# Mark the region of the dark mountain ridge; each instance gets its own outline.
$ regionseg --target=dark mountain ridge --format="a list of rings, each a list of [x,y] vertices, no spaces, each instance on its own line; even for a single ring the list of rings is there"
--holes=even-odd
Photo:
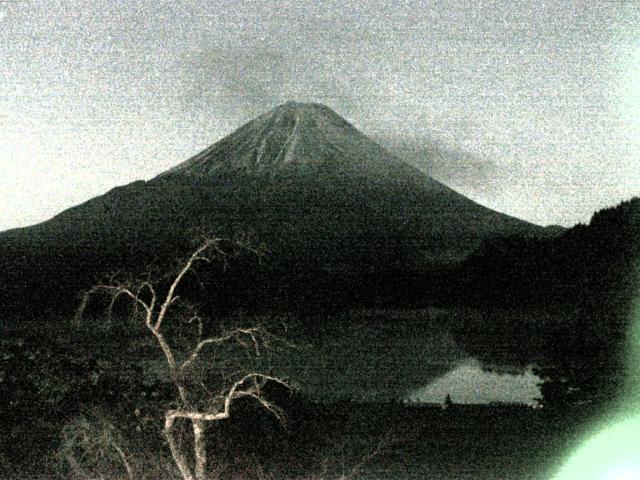
[[[545,383],[543,394],[555,401],[562,400],[591,401],[598,398],[611,399],[625,386],[630,348],[637,349],[631,329],[638,316],[633,309],[640,291],[640,198],[635,197],[618,205],[595,212],[588,225],[578,224],[557,237],[533,239],[515,236],[487,241],[458,267],[456,276],[460,279],[458,297],[464,297],[464,305],[475,308],[475,315],[462,315],[455,323],[456,340],[471,354],[491,364],[522,364],[539,363],[544,366],[540,375],[551,380]]]
[[[239,284],[249,285],[258,270],[262,272],[254,282],[265,283],[264,272],[275,290],[300,293],[299,303],[316,284],[330,285],[348,278],[355,290],[365,274],[391,284],[397,272],[423,270],[460,261],[488,238],[505,235],[547,235],[545,229],[485,208],[394,157],[324,105],[289,102],[251,121],[201,153],[148,182],[133,182],[72,208],[37,226],[0,233],[0,262],[4,284],[10,285],[10,302],[43,306],[66,297],[94,282],[99,275],[112,271],[142,271],[150,264],[161,264],[186,253],[194,236],[206,230],[228,238],[248,234],[266,246],[269,253],[263,266],[253,268]],[[379,286],[384,290],[394,289],[392,284]],[[322,294],[335,294],[333,286]]]

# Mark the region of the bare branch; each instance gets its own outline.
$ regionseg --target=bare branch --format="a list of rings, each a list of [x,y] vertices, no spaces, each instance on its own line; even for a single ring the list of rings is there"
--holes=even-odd
[[[208,261],[208,259],[202,255],[209,248],[217,246],[220,240],[217,238],[211,238],[213,239],[208,239],[193,253],[173,280],[165,299],[156,318],[154,329],[159,330],[164,319],[168,309],[174,300],[175,291],[185,275],[190,271],[195,262],[200,261]]]
[[[78,324],[88,304],[90,297],[99,293],[107,293],[111,295],[111,301],[109,307],[109,314],[111,314],[111,310],[115,302],[119,296],[124,295],[130,297],[133,301],[144,309],[147,315],[147,319],[151,319],[152,313],[153,300],[151,306],[142,300],[128,288],[123,285],[104,285],[100,284],[94,286],[85,293],[80,306],[75,317]]]
[[[112,317],[113,308],[117,300],[122,294],[122,292],[118,292],[113,295],[112,294],[111,300],[107,309],[107,318],[109,322],[111,321]]]
[[[228,393],[225,400],[225,411],[228,411],[233,400],[239,392],[244,392],[240,389],[244,383],[251,379],[259,378],[260,379],[274,382],[282,385],[289,389],[291,388],[286,382],[279,378],[263,374],[257,373],[249,373],[233,384]]]
[[[74,316],[74,324],[79,325],[82,319],[85,310],[88,305],[89,298],[89,294],[85,293],[82,297],[82,298],[81,302]]]
[[[248,397],[253,398],[259,402],[262,406],[264,408],[268,411],[284,426],[286,423],[282,413],[280,409],[270,402],[269,402],[263,397],[258,394],[248,391],[241,391],[235,393],[235,398]]]
[[[177,390],[180,400],[177,408],[166,411],[164,432],[174,460],[184,480],[203,480],[206,476],[207,457],[204,422],[222,420],[230,417],[233,401],[242,398],[252,398],[284,424],[284,419],[280,410],[265,398],[262,389],[269,381],[291,388],[285,381],[269,375],[255,372],[243,375],[239,372],[230,373],[227,359],[216,359],[220,383],[220,390],[217,396],[201,381],[203,395],[199,394],[198,381],[191,383],[183,373],[196,363],[206,347],[225,344],[225,342],[236,341],[255,357],[261,357],[264,351],[268,353],[277,338],[259,327],[243,327],[230,330],[216,337],[204,338],[204,322],[193,306],[181,309],[186,325],[197,324],[197,340],[194,347],[183,353],[185,360],[178,362],[171,346],[161,330],[162,325],[170,310],[179,298],[177,290],[185,276],[190,272],[195,273],[195,264],[199,262],[211,262],[210,250],[214,250],[226,268],[226,254],[220,248],[221,239],[214,237],[204,241],[181,266],[176,275],[166,278],[170,284],[166,294],[161,298],[149,275],[139,281],[116,282],[113,276],[110,282],[96,285],[84,294],[75,318],[79,323],[91,297],[100,293],[110,295],[110,300],[107,311],[110,319],[117,300],[122,296],[130,297],[133,304],[133,315],[137,315],[138,309],[145,311],[145,323],[164,355],[171,379]],[[182,428],[176,429],[177,419],[185,419],[191,422],[193,433],[193,456],[185,454],[181,439]],[[236,242],[245,250],[260,255],[260,251]],[[204,409],[199,405],[207,405]]]
[[[165,430],[173,428],[174,421],[178,418],[186,418],[191,420],[210,421],[216,421],[226,419],[230,417],[230,411],[234,399],[245,397],[250,397],[258,400],[260,404],[282,421],[282,417],[274,406],[259,395],[249,390],[242,390],[241,388],[247,381],[257,378],[274,382],[290,388],[288,384],[282,380],[278,378],[258,373],[250,373],[235,382],[224,398],[224,410],[215,412],[205,412],[182,409],[169,410],[165,416]]]
[[[203,325],[202,318],[198,315],[193,315],[192,317],[187,320],[184,320],[184,323],[189,325],[195,322],[196,322],[198,330],[198,341],[202,338],[203,332]]]
[[[256,351],[258,348],[256,333],[260,330],[257,328],[249,328],[247,329],[239,328],[219,337],[213,337],[204,339],[199,341],[188,358],[183,363],[180,370],[184,370],[191,366],[198,358],[203,348],[208,345],[219,344],[225,343],[233,338],[243,334],[251,337],[256,347]]]

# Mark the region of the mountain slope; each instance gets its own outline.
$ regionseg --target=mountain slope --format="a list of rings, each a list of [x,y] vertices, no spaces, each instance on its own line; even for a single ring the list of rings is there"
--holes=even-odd
[[[361,133],[344,119],[324,105],[288,102],[250,122],[222,140],[161,176],[180,174],[192,176],[209,176],[222,172],[242,172],[254,174],[263,174],[295,169],[299,172],[315,168],[330,171],[368,176],[402,172],[406,174],[409,170],[405,164],[393,158],[384,149]]]
[[[67,297],[79,288],[93,282],[100,273],[115,270],[143,270],[145,266],[184,255],[194,235],[204,230],[231,237],[248,233],[267,246],[270,253],[262,270],[269,271],[268,280],[284,295],[294,296],[323,282],[329,290],[316,289],[331,297],[347,277],[356,292],[364,274],[383,282],[382,289],[394,288],[397,278],[383,278],[382,272],[404,272],[462,259],[488,237],[518,233],[526,235],[544,234],[544,229],[482,207],[394,157],[324,105],[287,103],[261,116],[199,154],[148,182],[135,182],[70,209],[41,225],[0,233],[0,263],[11,300],[29,304],[28,296],[46,302]],[[252,282],[245,278],[237,280],[243,286]],[[265,298],[274,294],[261,286]],[[265,283],[265,277],[254,281]]]

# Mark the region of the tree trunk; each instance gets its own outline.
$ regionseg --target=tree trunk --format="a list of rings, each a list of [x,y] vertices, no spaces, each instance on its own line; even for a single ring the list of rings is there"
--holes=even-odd
[[[205,426],[203,420],[192,420],[193,431],[194,435],[195,470],[195,476],[196,480],[205,480],[206,476],[207,457],[205,431]]]
[[[128,460],[126,455],[120,446],[116,443],[112,441],[112,445],[120,457],[127,472],[129,480],[135,480],[135,475],[132,467]]]
[[[184,480],[196,480],[190,468],[187,460],[183,454],[180,448],[177,444],[174,436],[175,418],[167,416],[165,419],[164,433],[170,448],[174,460],[179,469]]]

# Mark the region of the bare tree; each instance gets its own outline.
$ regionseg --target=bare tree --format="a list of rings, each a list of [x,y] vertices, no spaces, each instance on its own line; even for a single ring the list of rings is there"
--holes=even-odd
[[[209,398],[203,399],[200,391],[189,381],[190,375],[206,349],[213,348],[235,340],[250,349],[252,354],[259,357],[263,349],[269,346],[274,337],[259,327],[238,328],[227,331],[217,336],[204,336],[203,320],[192,308],[182,312],[183,324],[196,325],[198,338],[187,348],[179,351],[168,341],[164,327],[168,317],[179,298],[177,292],[185,277],[194,271],[195,265],[201,262],[211,262],[212,258],[223,258],[225,254],[220,247],[222,239],[210,238],[202,243],[178,269],[176,274],[171,277],[166,293],[160,293],[160,289],[150,279],[124,283],[112,282],[96,285],[86,292],[76,317],[80,321],[91,297],[99,293],[108,294],[110,301],[108,309],[110,313],[119,297],[126,297],[132,302],[135,312],[141,313],[145,325],[163,354],[171,381],[176,388],[179,400],[179,407],[166,410],[164,416],[164,433],[174,460],[184,480],[204,480],[207,470],[207,453],[205,433],[206,423],[223,420],[230,417],[233,404],[238,399],[251,398],[282,422],[281,411],[267,399],[263,392],[264,386],[271,381],[289,388],[288,384],[279,378],[257,371],[244,371],[218,385],[217,393],[207,393]],[[190,422],[193,434],[192,461],[176,438],[176,422],[181,419]]]
[[[78,459],[79,455],[84,461],[88,460],[96,466],[107,463],[120,463],[126,471],[128,480],[135,480],[134,468],[125,449],[125,441],[121,433],[115,425],[105,416],[98,411],[93,411],[91,415],[81,415],[66,425],[62,432],[62,441],[56,455],[68,463],[74,475],[79,478],[90,478],[89,472],[85,472]]]

